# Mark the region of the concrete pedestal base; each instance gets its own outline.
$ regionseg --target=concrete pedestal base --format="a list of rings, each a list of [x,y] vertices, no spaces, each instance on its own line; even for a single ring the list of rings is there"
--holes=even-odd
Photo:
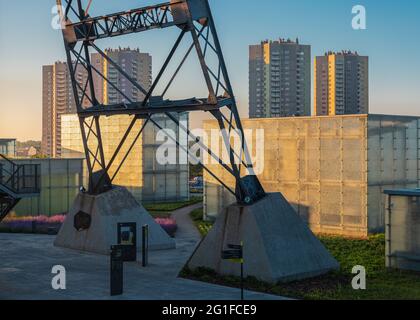
[[[196,249],[187,264],[190,269],[201,267],[210,268],[223,275],[240,275],[240,264],[221,259],[221,251],[227,249],[228,244],[238,245],[243,240],[244,270],[244,276],[253,276],[263,281],[273,283],[297,280],[317,276],[338,268],[339,264],[330,254],[301,219],[283,196],[279,193],[268,194],[265,198],[250,206],[244,207],[234,204],[223,210],[217,219],[214,226]]]
[[[69,212],[54,242],[55,246],[102,254],[109,254],[111,245],[117,244],[117,224],[122,222],[137,223],[137,248],[141,251],[141,227],[146,224],[149,225],[149,250],[155,250],[175,248],[175,241],[159,226],[145,209],[140,205],[126,188],[119,187],[115,187],[107,192],[96,196],[80,193],[75,200],[73,206]],[[87,230],[81,231],[77,231],[74,226],[74,216],[81,211],[91,216],[91,225]]]

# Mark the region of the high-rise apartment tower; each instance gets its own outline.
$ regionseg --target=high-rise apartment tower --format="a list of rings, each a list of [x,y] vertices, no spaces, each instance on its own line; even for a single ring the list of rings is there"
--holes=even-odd
[[[92,54],[91,62],[112,84],[112,85],[103,80],[96,72],[93,75],[95,83],[96,97],[100,103],[109,104],[115,104],[123,102],[128,102],[127,97],[132,101],[142,101],[145,95],[140,91],[126,78],[120,73],[106,60],[99,53]],[[139,49],[121,48],[117,49],[108,49],[104,51],[122,70],[142,86],[146,90],[150,88],[152,80],[152,57],[147,53],[140,52]],[[122,93],[118,92],[117,87]]]
[[[70,77],[68,70],[67,63],[61,62],[56,62],[52,65],[43,66],[43,95],[42,102],[43,106],[42,111],[42,154],[51,157],[60,157],[61,133],[61,115],[63,114],[76,112],[76,106],[73,94]]]
[[[42,153],[47,156],[55,158],[61,156],[61,115],[75,113],[77,112],[69,71],[68,70],[67,63],[57,62],[53,65],[43,66],[43,123],[42,146]],[[133,101],[142,101],[144,94],[131,84],[129,80],[124,77],[99,54],[92,54],[91,59],[92,65],[109,80],[112,84],[107,83],[96,71],[92,74],[95,82],[95,96],[99,104],[109,104],[127,102],[127,98]],[[150,89],[152,78],[152,59],[150,55],[146,53],[142,53],[137,49],[133,50],[129,48],[120,49],[108,49],[104,52],[109,56],[132,78],[142,85],[145,90]],[[87,71],[80,63],[77,67],[76,79],[82,89],[85,87],[87,79]],[[93,103],[87,98],[91,97],[90,92],[90,88],[86,86],[86,95],[83,99],[83,106],[89,106]]]
[[[249,50],[249,112],[250,118],[284,117],[291,116],[307,116],[311,114],[311,49],[310,45],[304,45],[300,44],[298,39],[295,41],[281,39],[274,41],[265,41],[257,45],[250,45]]]
[[[319,116],[328,115],[359,114],[367,114],[369,111],[369,78],[368,73],[369,69],[367,56],[360,56],[357,52],[344,51],[337,53],[329,52],[322,56],[315,57],[314,76],[314,98],[315,114]]]

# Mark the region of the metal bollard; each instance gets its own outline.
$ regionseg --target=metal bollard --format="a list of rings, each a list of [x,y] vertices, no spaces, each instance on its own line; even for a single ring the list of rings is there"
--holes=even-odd
[[[148,225],[144,225],[142,228],[142,266],[145,267],[148,265],[148,258],[149,240],[149,227]]]
[[[119,295],[123,295],[123,252],[124,248],[120,245],[111,245],[110,264],[110,292],[111,296]]]

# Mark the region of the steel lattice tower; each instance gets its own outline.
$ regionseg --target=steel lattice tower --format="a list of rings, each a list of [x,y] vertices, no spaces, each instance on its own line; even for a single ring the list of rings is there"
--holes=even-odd
[[[234,191],[204,165],[204,169],[236,197],[239,204],[250,204],[264,197],[265,193],[256,176],[252,174],[252,163],[246,143],[240,117],[210,8],[207,0],[175,0],[165,3],[92,18],[88,13],[92,1],[74,0],[57,0],[63,25],[63,36],[80,125],[89,175],[89,194],[99,194],[111,188],[113,180],[136,142],[149,122],[163,129],[153,118],[153,114],[164,114],[191,138],[206,152],[235,177],[236,187]],[[150,88],[146,90],[136,80],[131,78],[122,68],[97,46],[96,42],[103,39],[148,31],[152,29],[164,29],[173,27],[180,28],[180,33]],[[206,146],[185,127],[178,120],[174,114],[178,112],[192,112],[203,111],[210,112],[218,122],[230,160],[228,164],[224,163],[210,148]],[[194,49],[197,54],[209,95],[203,98],[188,98],[180,100],[166,100],[165,95],[182,68],[187,58]],[[100,117],[107,117],[121,114],[134,116],[131,122],[110,159],[105,159],[101,134]],[[92,64],[90,60],[90,52],[97,52],[120,74],[145,96],[144,101],[133,101]],[[105,105],[99,103],[95,95],[94,74],[98,74],[107,83],[129,102]],[[192,43],[174,73],[170,77],[164,91],[158,94],[155,92],[158,84],[164,81],[163,76],[179,47],[181,42],[189,33]],[[110,168],[126,142],[128,136],[139,119],[144,119],[143,124],[115,172],[112,176],[108,175]],[[229,135],[233,129],[241,138],[241,152],[237,154],[231,144]],[[87,73],[86,83],[79,83],[76,78],[77,68],[84,68]],[[211,52],[218,62],[214,68],[208,61]],[[251,173],[241,178],[241,168]],[[179,142],[172,138],[179,148],[186,149]]]

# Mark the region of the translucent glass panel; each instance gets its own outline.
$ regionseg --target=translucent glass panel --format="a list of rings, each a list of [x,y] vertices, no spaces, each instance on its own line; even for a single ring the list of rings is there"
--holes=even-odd
[[[21,200],[14,210],[17,215],[53,215],[67,212],[83,183],[83,164],[84,160],[80,159],[35,159],[33,160],[15,160],[19,164],[24,164],[28,163],[40,165],[41,175],[41,191],[40,196]]]
[[[387,211],[387,229],[386,236],[388,241],[386,250],[387,262],[387,267],[420,271],[420,197],[402,196],[390,196],[390,205]]]
[[[371,232],[384,231],[383,188],[396,186],[403,187],[419,186],[419,134],[420,130],[419,119],[415,117],[405,117],[370,115],[352,115],[350,116],[260,119],[244,120],[244,129],[264,129],[264,141],[258,141],[259,144],[264,143],[265,155],[263,172],[259,177],[267,192],[283,192],[290,202],[296,207],[298,212],[310,225],[312,229],[318,232],[328,232],[358,236],[364,236]],[[234,182],[231,176],[218,165],[211,165],[211,170],[221,176],[228,185],[233,186]],[[214,192],[208,195],[208,207],[217,208],[221,206],[211,204],[223,201],[220,194]],[[217,122],[207,121],[206,128],[217,128]],[[206,173],[205,180],[212,184],[219,184]],[[258,143],[253,136],[252,145]]]
[[[165,200],[172,201],[180,199],[187,199],[189,195],[188,182],[188,164],[178,165],[178,150],[174,148],[176,155],[176,164],[163,164],[156,160],[156,152],[161,143],[156,141],[156,136],[159,130],[156,126],[149,122],[146,126],[142,136],[134,146],[115,178],[114,184],[127,187],[138,201],[161,201]],[[126,116],[101,117],[101,129],[105,158],[109,160],[113,154],[130,124],[132,117]],[[77,151],[83,151],[78,118],[74,114],[63,118],[63,135],[62,144],[67,153],[63,152],[63,156],[70,155],[77,155]],[[126,152],[131,145],[144,122],[140,119],[132,130],[110,170],[110,175],[113,176],[123,159]],[[161,127],[173,131],[175,135],[179,134],[175,123],[167,117],[159,115],[153,118]],[[188,114],[183,114],[176,115],[184,125],[188,127]],[[175,176],[173,178],[165,177],[166,174]]]

